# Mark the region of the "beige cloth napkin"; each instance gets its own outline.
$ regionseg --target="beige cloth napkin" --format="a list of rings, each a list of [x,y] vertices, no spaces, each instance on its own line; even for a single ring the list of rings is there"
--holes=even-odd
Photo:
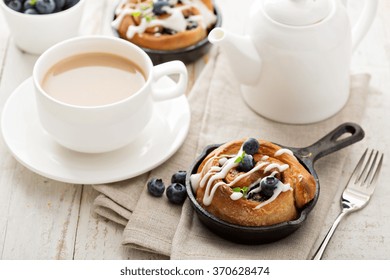
[[[183,145],[173,157],[150,173],[122,182],[93,187],[102,194],[95,200],[95,212],[120,224],[126,224],[123,235],[123,244],[138,249],[157,253],[175,259],[307,259],[314,244],[319,236],[320,230],[329,208],[335,197],[339,183],[348,148],[319,160],[315,166],[321,183],[321,193],[318,203],[306,222],[297,232],[282,240],[271,244],[251,246],[235,244],[220,238],[207,230],[198,220],[187,200],[182,207],[170,204],[164,194],[163,198],[155,198],[149,195],[145,187],[148,178],[155,177],[162,178],[168,185],[171,176],[175,171],[188,169],[196,157],[207,144],[219,143],[247,136],[261,138],[288,146],[302,147],[310,145],[342,123],[351,121],[358,123],[363,117],[370,76],[365,74],[353,75],[351,79],[351,97],[346,107],[334,117],[319,123],[307,125],[290,125],[273,122],[254,113],[245,105],[240,95],[239,85],[230,70],[225,55],[217,53],[208,63],[189,95],[189,101],[191,108],[191,125],[189,133]]]

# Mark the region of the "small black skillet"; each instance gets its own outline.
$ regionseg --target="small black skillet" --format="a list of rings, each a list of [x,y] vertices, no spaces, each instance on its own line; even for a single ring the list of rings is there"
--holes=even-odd
[[[179,60],[186,64],[192,63],[199,59],[209,52],[211,45],[207,37],[207,36],[197,43],[193,45],[184,48],[173,50],[157,50],[146,48],[142,48],[148,55],[151,59],[154,65],[157,65],[166,62],[175,60]],[[208,32],[217,27],[221,27],[222,23],[222,14],[218,7],[214,5],[214,13],[217,18],[215,24],[209,28]],[[113,36],[120,38],[118,31],[114,28],[112,28]],[[115,14],[113,19],[115,21]]]
[[[301,210],[297,219],[269,226],[253,227],[234,225],[221,220],[207,212],[196,200],[191,186],[190,177],[191,174],[196,174],[199,166],[203,160],[208,154],[222,144],[218,144],[207,146],[202,153],[196,160],[187,173],[186,183],[186,187],[189,199],[201,222],[212,231],[224,239],[230,240],[236,243],[251,244],[258,244],[274,242],[283,238],[289,235],[298,229],[303,223],[315,205],[319,197],[320,185],[317,173],[314,168],[314,163],[320,158],[344,148],[359,141],[364,138],[364,131],[359,125],[352,123],[344,123],[310,146],[303,148],[294,148],[278,145],[282,147],[290,149],[303,166],[313,175],[316,181],[316,193],[314,199]]]

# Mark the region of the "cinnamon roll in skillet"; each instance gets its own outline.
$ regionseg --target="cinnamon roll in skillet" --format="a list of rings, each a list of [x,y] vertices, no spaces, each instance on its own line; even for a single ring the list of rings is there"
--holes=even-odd
[[[156,50],[174,50],[184,48],[195,44],[206,37],[208,29],[211,28],[216,21],[213,5],[211,0],[121,0],[115,11],[115,18],[111,25],[118,31],[120,37],[140,46],[144,48]]]
[[[296,219],[300,210],[315,197],[316,183],[314,177],[300,164],[291,151],[267,141],[251,138],[247,138],[223,144],[208,155],[201,163],[196,174],[191,174],[191,184],[199,204],[207,211],[220,219],[233,224],[245,226],[268,226]]]

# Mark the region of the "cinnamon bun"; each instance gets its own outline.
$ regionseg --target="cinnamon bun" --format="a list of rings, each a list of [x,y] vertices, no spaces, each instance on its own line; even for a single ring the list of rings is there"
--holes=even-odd
[[[115,11],[115,18],[111,25],[118,31],[119,36],[141,47],[156,50],[174,50],[184,48],[195,44],[206,37],[208,29],[211,28],[216,21],[213,5],[211,0],[121,0]]]
[[[300,210],[315,197],[316,183],[314,177],[303,167],[290,150],[281,147],[268,141],[250,138],[225,143],[210,153],[201,163],[196,174],[191,175],[190,181],[198,203],[207,211],[220,219],[233,224],[244,226],[268,226],[296,219]]]

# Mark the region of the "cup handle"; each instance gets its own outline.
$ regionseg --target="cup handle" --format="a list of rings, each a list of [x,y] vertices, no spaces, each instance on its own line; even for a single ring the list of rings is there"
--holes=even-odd
[[[184,94],[187,88],[188,78],[187,69],[184,63],[180,61],[172,61],[164,63],[154,66],[153,71],[152,96],[155,101],[161,101],[174,98]],[[156,87],[157,81],[164,76],[173,75],[178,73],[179,78],[175,85],[167,88],[160,88]]]

